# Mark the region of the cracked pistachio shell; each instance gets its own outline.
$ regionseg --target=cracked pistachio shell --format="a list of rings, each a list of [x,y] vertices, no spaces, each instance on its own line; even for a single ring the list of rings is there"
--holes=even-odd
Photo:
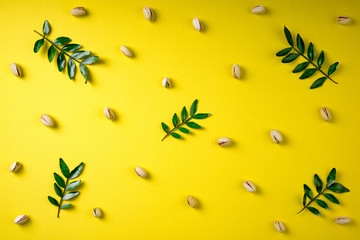
[[[54,127],[54,122],[52,118],[46,114],[43,114],[40,119],[40,120],[45,126],[50,127]]]
[[[279,142],[280,144],[283,140],[283,138],[281,134],[276,130],[271,130],[271,133],[270,134],[273,141],[278,144]]]
[[[76,16],[81,16],[86,15],[87,12],[86,11],[84,7],[76,7],[74,8],[70,11],[71,15]]]
[[[163,87],[168,88],[172,87],[171,86],[171,83],[169,78],[167,77],[165,77],[162,82]]]
[[[258,6],[256,6],[252,8],[252,13],[256,14],[260,14],[265,13],[266,10],[264,6],[260,5]]]
[[[219,138],[217,141],[218,145],[221,146],[226,146],[230,144],[231,142],[231,140],[227,137],[221,137],[223,138]]]
[[[340,24],[345,25],[350,23],[351,22],[351,18],[350,18],[346,16],[340,16],[337,18],[337,22]]]
[[[148,175],[146,171],[142,168],[137,166],[136,168],[135,166],[135,172],[138,176],[142,178],[146,178]]]
[[[92,212],[93,212],[94,217],[99,218],[103,217],[102,216],[102,212],[100,208],[94,208]]]
[[[15,76],[21,77],[21,72],[19,66],[15,63],[11,63],[10,67],[12,72]]]
[[[15,172],[21,167],[21,163],[16,161],[10,166],[10,172]]]
[[[122,47],[121,45],[121,50],[124,55],[128,57],[133,57],[133,54],[131,50],[127,47],[123,45]]]
[[[351,222],[351,219],[347,217],[337,217],[336,219],[335,217],[335,222],[339,224],[347,224]]]
[[[107,118],[110,120],[114,119],[115,115],[113,110],[111,108],[107,107],[105,107],[104,110],[104,114],[106,117]]]
[[[232,68],[232,74],[235,79],[240,79],[240,73],[241,75],[240,66],[238,64],[234,64]]]
[[[194,18],[193,21],[193,25],[195,29],[199,32],[203,29],[203,27],[200,21],[198,20],[200,19]]]
[[[21,224],[25,223],[28,219],[28,218],[27,216],[23,214],[24,215],[20,215],[15,218],[14,223],[17,224]]]
[[[251,182],[247,180],[243,183],[243,184],[246,190],[248,190],[250,192],[255,192],[256,190],[256,186]]]
[[[187,198],[187,202],[190,207],[193,208],[197,207],[198,202],[196,198],[191,195],[190,194]]]
[[[286,228],[285,229],[285,225],[280,221],[276,221],[275,220],[274,225],[277,231],[281,232],[282,233],[284,232]]]
[[[320,110],[322,118],[326,121],[330,121],[331,119],[331,115],[329,110],[325,107],[321,108],[321,112]]]
[[[149,6],[148,8],[147,6],[143,8],[143,12],[145,16],[146,20],[150,21],[154,21],[154,15],[153,11]]]

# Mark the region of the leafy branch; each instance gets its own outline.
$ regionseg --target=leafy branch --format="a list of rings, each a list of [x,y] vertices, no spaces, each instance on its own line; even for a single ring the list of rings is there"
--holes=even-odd
[[[66,55],[68,58],[68,62],[67,67],[68,71],[68,75],[70,79],[74,79],[76,70],[75,62],[79,63],[80,71],[84,78],[86,84],[88,77],[88,70],[85,65],[93,64],[99,60],[98,56],[91,55],[91,51],[79,51],[82,45],[72,43],[68,44],[73,40],[67,37],[58,37],[53,41],[49,40],[46,36],[50,33],[51,27],[46,19],[43,25],[43,34],[39,33],[38,31],[34,30],[35,33],[39,34],[42,38],[36,41],[34,47],[34,52],[37,53],[44,44],[46,39],[51,45],[48,50],[48,58],[49,62],[52,62],[54,58],[57,51],[56,50],[60,51],[57,58],[57,64],[59,72],[61,72],[64,70],[66,63]]]
[[[335,193],[343,193],[351,191],[345,187],[341,184],[339,183],[335,183],[336,175],[336,170],[334,167],[330,172],[327,178],[327,183],[323,189],[323,184],[321,180],[317,174],[314,175],[314,183],[316,190],[319,193],[314,197],[313,198],[313,193],[311,189],[305,184],[304,185],[303,207],[298,213],[298,214],[302,212],[303,210],[307,209],[311,212],[316,215],[321,216],[320,212],[315,208],[313,207],[308,206],[315,201],[319,206],[323,208],[328,210],[329,208],[327,204],[324,200],[319,199],[319,197],[323,196],[328,200],[333,203],[337,204],[341,204],[340,203],[337,198],[333,195],[329,193],[325,193],[326,190],[329,190]],[[309,197],[310,201],[308,203],[306,202]]]
[[[303,40],[299,34],[297,34],[296,41],[297,49],[295,45],[294,47],[294,42],[291,34],[289,30],[284,25],[284,31],[287,41],[291,47],[286,48],[276,53],[276,56],[280,57],[285,56],[282,60],[283,63],[289,63],[293,61],[299,57],[297,56],[302,56],[306,61],[297,65],[293,71],[293,73],[298,73],[304,71],[299,78],[301,79],[305,79],[314,75],[316,71],[320,72],[325,76],[319,78],[311,85],[310,89],[318,88],[318,87],[322,86],[326,79],[330,79],[334,84],[339,84],[329,76],[334,73],[337,69],[339,62],[336,62],[329,67],[327,75],[321,68],[325,60],[325,54],[322,50],[317,59],[315,64],[315,50],[312,42],[311,41],[307,50],[307,56],[305,56],[305,45]],[[313,68],[305,69],[311,64]],[[290,53],[293,49],[295,52]]]
[[[190,115],[189,117],[188,112],[185,106],[183,108],[181,114],[181,124],[179,118],[176,113],[173,116],[172,121],[174,128],[170,130],[170,128],[163,122],[161,123],[163,129],[166,133],[165,137],[162,140],[162,141],[167,137],[170,135],[175,138],[180,139],[183,137],[179,134],[174,132],[177,130],[182,131],[180,132],[188,134],[192,131],[182,126],[186,125],[190,128],[197,129],[203,128],[201,126],[190,120],[197,119],[204,119],[210,116],[210,114],[208,113],[197,113],[196,115],[198,104],[198,100],[196,99],[191,106],[190,111]]]
[[[62,204],[64,200],[69,200],[79,195],[81,193],[77,191],[71,191],[78,187],[81,182],[81,180],[74,181],[70,183],[68,182],[71,180],[76,178],[80,175],[82,171],[84,166],[83,162],[81,163],[74,169],[70,172],[68,167],[61,157],[60,159],[60,168],[62,173],[66,179],[66,181],[59,175],[58,174],[54,172],[54,176],[56,183],[54,183],[54,188],[55,192],[60,198],[60,202],[57,201],[57,200],[50,196],[48,196],[48,200],[54,205],[58,207],[57,217],[59,218],[61,208],[62,209],[66,209],[72,206],[70,205],[72,204],[68,203]]]

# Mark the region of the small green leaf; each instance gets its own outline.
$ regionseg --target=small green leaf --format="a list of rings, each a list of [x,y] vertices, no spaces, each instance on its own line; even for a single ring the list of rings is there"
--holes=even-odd
[[[329,208],[325,201],[318,199],[315,200],[317,204],[321,207],[325,209],[329,209]]]
[[[187,134],[191,133],[191,131],[185,128],[181,127],[179,127],[179,130],[184,133],[188,133]]]
[[[51,203],[55,206],[59,206],[59,204],[57,200],[50,196],[48,196],[48,199],[50,202]]]
[[[285,25],[284,28],[284,32],[287,40],[290,46],[293,46],[294,45],[293,42],[292,36],[290,32],[286,27]]]
[[[321,52],[317,60],[318,67],[321,68],[322,64],[323,64],[325,59],[324,52],[325,51],[321,51]]]
[[[332,185],[328,187],[329,190],[336,193],[340,193],[349,192],[350,190],[346,188],[346,187],[339,183],[333,183]]]
[[[64,188],[66,187],[65,182],[61,176],[56,173],[54,173],[54,176],[55,180],[60,187]]]
[[[307,196],[308,195],[304,194],[303,199],[303,205],[305,208],[307,197]]]
[[[66,60],[64,55],[62,52],[58,55],[57,62],[59,72],[63,71],[63,70],[65,66]]]
[[[81,64],[78,66],[80,67],[80,71],[83,76],[85,80],[85,83],[87,83],[87,67],[85,65]]]
[[[311,210],[309,211],[318,216],[321,216],[320,212],[315,208],[313,207],[308,207],[307,206],[308,210]]]
[[[171,136],[175,138],[180,139],[182,138],[181,135],[180,135],[176,133],[171,133]]]
[[[308,199],[312,199],[313,198],[313,194],[311,189],[305,184],[304,185],[304,193],[310,198]]]
[[[37,53],[44,44],[44,39],[43,38],[38,40],[37,40],[34,46],[34,52]]]
[[[99,57],[97,56],[91,56],[85,59],[80,63],[84,64],[88,64],[86,65],[92,64],[98,61],[99,59]]]
[[[169,128],[166,124],[162,122],[161,124],[164,131],[167,133],[169,132]]]
[[[182,122],[184,122],[186,119],[188,115],[188,113],[186,107],[184,106],[182,110],[181,115]]]
[[[62,191],[59,186],[55,183],[54,184],[54,189],[56,193],[59,197],[62,197]]]
[[[278,57],[287,55],[287,54],[294,48],[291,47],[283,49],[276,53],[276,57],[277,55]]]
[[[321,180],[317,174],[315,174],[314,177],[314,184],[318,193],[321,193],[323,186],[323,184]]]
[[[212,115],[208,113],[199,113],[193,116],[194,119],[204,119]]]
[[[191,106],[190,111],[190,115],[193,116],[194,116],[194,115],[197,111],[198,104],[198,100],[196,99]]]
[[[76,66],[72,59],[70,57],[68,60],[68,75],[70,79],[73,79],[75,75],[76,70]]]
[[[298,33],[297,35],[297,46],[299,50],[303,55],[305,51],[305,47],[304,42],[300,35]]]
[[[297,53],[291,53],[284,58],[282,60],[283,63],[288,63],[293,61],[300,55]]]
[[[91,51],[78,51],[74,53],[70,56],[76,59],[80,59],[90,55],[91,53]]]
[[[66,203],[64,204],[59,208],[64,209],[66,209],[72,206],[71,205],[70,203]]]
[[[64,51],[69,52],[73,52],[81,48],[81,45],[77,44],[69,44],[65,46],[61,49]]]
[[[201,126],[194,122],[187,122],[186,125],[191,128],[198,129],[203,128]]]
[[[82,161],[76,168],[72,170],[69,176],[69,179],[73,179],[78,177],[81,173],[84,167],[84,163]]]
[[[322,77],[318,79],[310,86],[310,89],[314,89],[319,87],[323,85],[323,84],[327,78],[328,77]]]
[[[340,203],[337,198],[333,195],[329,193],[324,193],[323,195],[330,201],[336,204],[340,204]]]
[[[329,76],[336,71],[338,66],[339,62],[337,62],[333,64],[329,67],[328,72],[328,74]]]
[[[305,79],[313,75],[317,70],[316,68],[309,68],[311,69],[306,69],[303,74],[298,78],[300,79]]]
[[[73,192],[70,192],[66,194],[63,198],[63,200],[69,200],[79,195],[80,193],[77,191]]]
[[[49,62],[52,62],[54,58],[56,51],[55,47],[54,46],[53,44],[48,50],[48,58]]]
[[[67,37],[60,37],[54,40],[54,44],[59,45],[64,45],[71,41],[71,39]]]
[[[79,186],[79,185],[81,182],[81,180],[77,180],[77,181],[72,182],[66,187],[66,191],[70,191],[74,189]]]
[[[51,29],[48,21],[46,19],[43,25],[43,31],[44,35],[46,35],[50,33],[50,29]]]
[[[298,65],[296,67],[293,71],[293,73],[297,73],[302,71],[306,69],[306,68],[309,64],[309,62],[305,62],[301,63]]]
[[[330,172],[327,178],[327,186],[329,186],[335,182],[336,176],[336,170],[334,167]]]
[[[307,54],[311,62],[314,60],[315,56],[315,52],[314,47],[311,41],[308,48]]]
[[[172,121],[175,128],[179,122],[179,119],[176,113],[173,115]]]
[[[60,158],[60,168],[63,175],[67,178],[69,178],[69,173],[70,175],[69,169],[65,162],[64,162],[62,158]]]

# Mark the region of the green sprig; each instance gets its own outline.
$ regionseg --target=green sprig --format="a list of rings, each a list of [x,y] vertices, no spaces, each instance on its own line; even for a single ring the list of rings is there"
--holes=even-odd
[[[305,45],[303,40],[299,34],[297,34],[296,41],[296,46],[294,46],[293,38],[289,30],[284,26],[284,31],[287,41],[291,47],[283,49],[276,53],[276,56],[281,57],[286,56],[282,60],[283,63],[289,63],[301,56],[307,61],[297,65],[293,71],[293,73],[298,73],[304,71],[299,78],[304,79],[308,78],[315,74],[317,71],[321,72],[324,76],[317,79],[310,87],[310,89],[318,88],[318,87],[322,86],[324,82],[328,79],[332,81],[333,83],[338,84],[329,76],[335,72],[338,66],[339,62],[336,62],[329,67],[327,75],[321,68],[325,60],[325,56],[324,51],[321,51],[316,63],[314,62],[315,58],[315,52],[314,47],[311,41],[307,50],[307,56],[305,56]],[[311,64],[314,68],[305,69]],[[292,50],[296,51],[291,53]]]
[[[59,218],[61,209],[66,209],[73,206],[69,203],[62,204],[64,200],[70,200],[80,194],[80,192],[76,191],[71,191],[73,190],[79,186],[81,182],[81,180],[74,181],[70,182],[70,180],[77,178],[81,173],[85,164],[81,163],[74,169],[70,172],[69,168],[63,160],[64,159],[60,158],[60,169],[62,173],[66,179],[66,181],[59,175],[58,174],[54,172],[54,176],[56,183],[54,183],[54,189],[56,194],[60,197],[60,201],[59,202],[54,198],[50,196],[48,196],[48,201],[49,199],[50,203],[58,207],[57,217]]]
[[[170,130],[170,129],[163,121],[161,124],[163,129],[166,133],[165,137],[162,140],[162,141],[167,137],[170,135],[175,138],[180,139],[183,137],[179,134],[174,132],[177,130],[182,131],[180,132],[188,134],[192,132],[191,131],[183,126],[185,125],[190,128],[197,129],[203,128],[201,126],[190,120],[197,119],[204,119],[210,116],[210,114],[208,113],[198,113],[196,114],[198,106],[198,100],[196,99],[192,104],[190,108],[190,116],[185,106],[183,108],[181,112],[181,122],[176,112],[173,116],[172,121],[174,128]]]
[[[321,215],[318,209],[308,206],[315,201],[319,206],[323,208],[328,210],[329,208],[327,204],[324,200],[319,199],[320,196],[323,196],[329,201],[336,204],[340,204],[339,200],[333,195],[329,193],[325,193],[326,190],[329,190],[335,193],[343,193],[351,191],[339,183],[335,183],[336,175],[336,170],[334,167],[329,173],[325,187],[324,188],[323,183],[317,174],[314,175],[314,183],[316,190],[318,194],[313,198],[313,193],[311,189],[305,184],[304,184],[303,207],[298,213],[299,215],[303,210],[307,209],[311,212],[316,215],[321,216]],[[311,200],[307,204],[307,199]]]
[[[84,78],[86,84],[88,79],[88,71],[86,65],[95,63],[99,60],[98,56],[91,55],[91,51],[79,51],[82,45],[70,43],[72,40],[67,37],[59,37],[53,41],[49,40],[46,36],[50,33],[51,27],[46,19],[43,26],[43,35],[35,30],[33,30],[43,38],[36,41],[34,47],[34,52],[37,53],[44,44],[46,39],[51,45],[48,50],[48,58],[49,62],[52,62],[54,58],[56,53],[56,49],[60,51],[57,58],[57,63],[58,69],[61,73],[65,69],[66,65],[66,55],[68,58],[68,62],[67,67],[68,71],[68,75],[70,79],[74,79],[76,71],[76,67],[75,62],[79,63],[80,71]]]

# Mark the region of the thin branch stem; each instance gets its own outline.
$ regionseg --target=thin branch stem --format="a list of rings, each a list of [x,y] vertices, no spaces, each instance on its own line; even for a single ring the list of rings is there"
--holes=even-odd
[[[325,192],[326,189],[327,191],[327,187],[325,187],[323,191],[317,195],[312,199],[311,199],[309,203],[308,203],[303,207],[304,208],[300,210],[297,214],[301,213],[302,211],[306,209],[309,205],[319,197]]]
[[[162,141],[172,133],[180,127],[185,124],[193,118],[192,115],[191,117],[175,127],[165,135],[165,137],[160,141]]]
[[[61,207],[63,201],[63,197],[65,196],[67,186],[68,186],[69,179],[67,177],[67,179],[64,190],[62,194],[62,197],[61,197],[58,209],[57,217],[59,218]]]

